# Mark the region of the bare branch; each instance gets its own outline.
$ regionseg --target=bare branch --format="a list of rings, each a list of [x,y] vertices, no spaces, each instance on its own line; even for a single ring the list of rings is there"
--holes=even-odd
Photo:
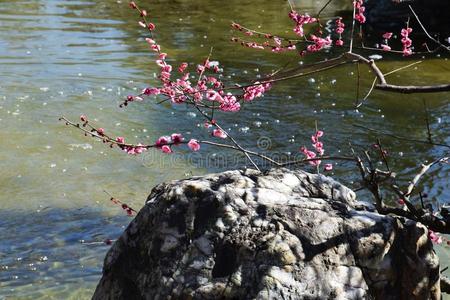
[[[427,93],[446,92],[450,91],[450,84],[433,85],[429,86],[403,86],[388,84],[378,84],[377,86],[376,84],[376,89],[394,92],[407,94],[416,93]]]
[[[394,138],[401,140],[408,141],[414,143],[428,144],[429,145],[438,146],[448,148],[450,148],[450,145],[438,143],[434,143],[430,142],[427,140],[422,140],[409,138],[397,135],[382,131],[371,128],[361,125],[357,124],[353,124],[354,127],[357,127],[380,134],[393,137]]]
[[[318,12],[316,17],[319,18],[320,15],[324,10],[333,0],[329,0],[319,11],[320,12]]]
[[[433,166],[440,163],[447,162],[448,162],[449,158],[450,157],[442,157],[428,164],[424,164],[419,172],[414,178],[408,187],[406,192],[405,195],[405,196],[409,198],[411,196],[412,192],[423,175]]]
[[[450,51],[450,47],[444,45],[440,42],[431,36],[423,25],[418,16],[415,12],[411,6],[412,5],[408,5],[409,8],[413,14],[419,24],[424,32],[427,36],[428,38],[448,51]]]
[[[368,65],[374,72],[379,82],[375,87],[376,89],[395,92],[400,93],[428,93],[443,92],[450,91],[450,84],[444,84],[428,86],[405,86],[388,84],[386,81],[385,76],[381,71],[373,60],[369,60],[361,55],[349,52],[347,52],[346,55],[349,58],[356,59]]]
[[[356,11],[356,7],[357,6],[353,5],[353,13],[351,33],[350,40],[350,44],[349,53],[352,53],[353,47],[354,31],[355,25],[356,19],[355,21]]]

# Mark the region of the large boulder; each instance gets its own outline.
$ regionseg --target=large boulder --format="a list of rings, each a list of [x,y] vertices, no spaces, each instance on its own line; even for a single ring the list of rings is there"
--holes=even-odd
[[[94,295],[93,299],[369,299],[440,299],[439,276],[439,261],[427,236],[427,228],[414,222],[377,214],[368,206],[356,201],[354,192],[329,177],[284,169],[275,169],[263,174],[254,170],[232,171],[161,184],[153,189],[145,205],[123,234],[113,245],[105,258],[103,274]]]

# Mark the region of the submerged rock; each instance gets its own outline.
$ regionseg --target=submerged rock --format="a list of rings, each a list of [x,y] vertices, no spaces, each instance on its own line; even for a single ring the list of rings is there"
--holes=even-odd
[[[427,236],[427,229],[420,224],[375,213],[367,206],[356,201],[354,192],[326,176],[282,169],[276,169],[265,173],[253,171],[231,171],[161,184],[153,189],[145,205],[120,238],[112,247],[105,258],[103,274],[94,295],[93,299],[368,299],[440,299],[439,276],[439,261]]]

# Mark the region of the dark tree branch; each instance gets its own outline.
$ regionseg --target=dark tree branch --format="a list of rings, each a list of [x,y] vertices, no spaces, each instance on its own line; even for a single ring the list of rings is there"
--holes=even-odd
[[[450,294],[450,280],[447,276],[441,275],[440,278],[440,284],[441,292],[445,293]]]
[[[412,93],[428,93],[443,92],[450,91],[450,84],[443,84],[427,86],[420,86],[408,85],[410,86],[388,84],[385,78],[385,76],[375,63],[374,60],[370,60],[358,54],[347,52],[346,55],[349,59],[355,59],[368,65],[374,72],[377,78],[379,83],[375,87],[376,89],[394,92],[407,94]]]
[[[387,91],[407,94],[418,93],[429,93],[446,92],[450,91],[450,84],[445,84],[426,86],[415,86],[411,85],[407,86],[403,86],[390,84],[384,83],[386,84],[378,84],[374,87],[377,89]]]
[[[414,143],[426,144],[436,146],[448,148],[450,148],[450,145],[438,143],[430,142],[427,140],[422,140],[405,137],[378,130],[361,125],[357,124],[353,124],[354,127],[356,127],[364,129],[375,133],[392,137],[396,139],[407,141]]]

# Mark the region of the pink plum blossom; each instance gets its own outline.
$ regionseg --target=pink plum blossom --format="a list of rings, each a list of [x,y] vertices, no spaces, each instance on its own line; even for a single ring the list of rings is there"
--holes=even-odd
[[[306,157],[306,159],[312,159],[316,157],[316,153],[312,151],[310,151],[305,147],[301,147],[300,150]],[[309,165],[310,164],[314,166],[318,166],[321,162],[320,160],[311,160],[313,161],[309,161]]]
[[[182,73],[185,71],[188,66],[188,63],[185,62],[181,64],[178,69],[179,72]]]
[[[332,41],[330,37],[331,36],[329,36],[325,38],[318,37],[314,35],[310,35],[310,40],[315,43],[312,45],[308,45],[306,49],[310,52],[316,52],[321,50],[322,49],[331,45]]]
[[[366,22],[366,17],[364,16],[365,8],[363,5],[363,0],[355,0],[353,3],[354,6],[356,10],[355,16],[355,20],[356,20],[361,24]]]
[[[187,143],[189,144],[187,144],[189,148],[193,151],[199,151],[200,149],[200,144],[196,139],[192,139]]]
[[[174,133],[171,135],[171,139],[174,144],[177,144],[181,143],[184,139],[182,135],[178,133]]]
[[[162,147],[164,145],[168,144],[170,141],[170,137],[165,136],[161,136],[163,137],[158,138],[156,142],[155,143],[156,147]]]
[[[220,108],[222,111],[235,112],[240,110],[240,104],[237,100],[235,96],[234,97],[231,93],[227,93],[227,95],[222,98],[223,100],[220,105]]]
[[[227,134],[223,131],[220,129],[214,129],[212,133],[213,136],[216,137],[224,139],[227,138]]]
[[[341,17],[336,20],[336,25],[337,27],[335,31],[338,35],[339,33],[339,39],[341,39],[341,36],[344,31],[345,25],[342,21],[342,18]]]
[[[153,44],[150,46],[153,51],[158,52],[159,52],[161,48],[160,47],[158,44]]]
[[[244,93],[243,97],[245,101],[250,101],[256,98],[263,96],[264,93],[271,88],[271,84],[270,83],[266,83],[262,84],[255,83],[256,85],[251,86],[244,88]]]
[[[138,144],[137,147],[136,146],[134,150],[136,154],[140,154],[148,149],[144,148],[146,147],[140,147],[143,146],[142,144]]]
[[[408,28],[405,28],[401,29],[401,33],[400,33],[402,37],[401,41],[403,46],[403,56],[408,56],[412,54],[412,50],[411,48],[412,44],[412,40],[409,38],[409,34],[412,32],[412,28],[406,27]]]
[[[312,23],[317,22],[317,19],[309,16],[308,14],[301,15],[295,11],[291,11],[288,15],[290,19],[294,21],[296,24],[293,30],[296,34],[300,36],[304,36],[304,31],[303,27],[304,25]]]
[[[168,154],[173,152],[171,148],[169,148],[171,147],[167,145],[163,145],[161,148],[161,149],[163,153],[167,153]]]
[[[442,239],[440,235],[439,237],[439,234],[429,229],[428,235],[431,241],[436,244],[440,244],[442,243]]]
[[[156,95],[160,94],[160,89],[156,88],[145,88],[142,92],[143,94],[148,95]]]
[[[385,33],[381,36],[385,39],[390,39],[392,37],[393,33],[391,32],[387,32]]]

